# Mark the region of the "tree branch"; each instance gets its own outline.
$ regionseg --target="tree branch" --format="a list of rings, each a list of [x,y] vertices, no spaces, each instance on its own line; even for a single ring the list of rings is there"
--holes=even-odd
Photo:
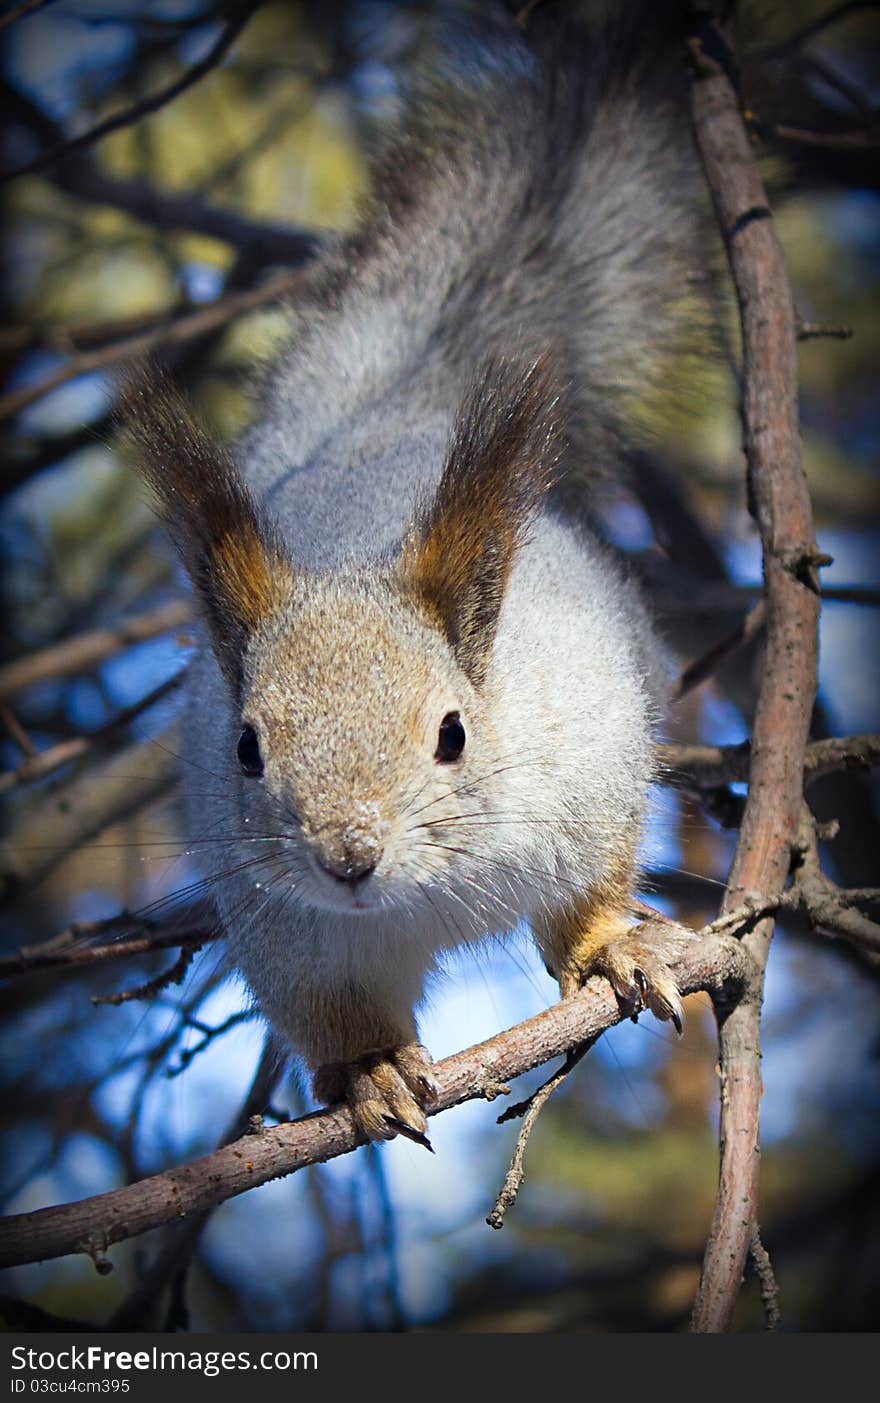
[[[54,0],[25,0],[13,10],[0,17],[0,31],[16,21],[51,4]]]
[[[188,600],[181,599],[172,601],[147,612],[124,619],[114,627],[89,631],[64,640],[47,648],[26,655],[0,667],[0,701],[6,701],[18,692],[35,683],[87,671],[134,643],[145,641],[182,626],[191,619],[191,606]]]
[[[239,36],[260,4],[262,0],[243,0],[233,6],[218,38],[201,60],[185,70],[181,76],[159,91],[110,116],[78,136],[57,142],[26,163],[12,170],[0,173],[0,183],[42,170],[49,164],[94,144],[111,133],[132,125],[143,117],[160,109],[198,82],[220,64]]]
[[[784,891],[801,803],[805,749],[816,688],[818,593],[816,566],[818,556],[801,457],[797,403],[795,314],[782,255],[731,77],[736,62],[724,27],[694,8],[692,104],[697,145],[727,253],[738,302],[743,350],[743,425],[751,503],[761,532],[767,644],[753,731],[749,790],[723,909],[735,907],[754,892],[772,900]],[[749,1248],[756,1233],[759,1177],[760,1015],[764,973],[774,922],[769,917],[757,921],[741,940],[750,957],[750,978],[735,1002],[716,999],[721,1065],[720,1174],[714,1214],[692,1319],[694,1331],[713,1332],[729,1328]]]
[[[715,788],[724,784],[749,781],[752,751],[749,741],[737,745],[722,747],[692,744],[666,743],[658,746],[658,760],[662,768],[664,781],[701,790]],[[855,736],[830,738],[811,742],[805,748],[803,769],[805,782],[809,783],[826,774],[842,770],[860,770],[880,765],[880,735],[864,734]]]
[[[85,1200],[0,1219],[0,1265],[13,1265],[81,1252],[105,1262],[106,1251],[115,1243],[212,1206],[270,1180],[349,1152],[362,1143],[347,1109],[336,1108],[253,1134],[183,1166]],[[597,1037],[624,1017],[607,981],[595,977],[576,995],[494,1037],[438,1063],[434,1071],[439,1091],[427,1114],[434,1115],[469,1100],[497,1094],[498,1085]],[[711,935],[694,942],[675,970],[683,994],[709,989],[717,998],[728,998],[743,978],[747,960],[737,940]]]
[[[171,948],[194,948],[219,938],[224,933],[216,922],[206,921],[207,913],[199,907],[188,919],[177,914],[168,922],[154,923],[151,919],[124,912],[104,920],[74,925],[40,945],[23,948],[16,953],[0,957],[0,979],[57,969],[75,969],[125,958],[138,957]],[[107,937],[117,931],[124,937],[107,943],[87,944],[81,942],[96,936]]]
[[[228,294],[197,310],[165,321],[147,330],[72,356],[53,372],[38,383],[21,387],[0,397],[0,421],[11,417],[56,388],[82,375],[131,361],[161,347],[176,345],[200,337],[225,325],[239,315],[276,302],[286,294],[294,291],[303,278],[302,270],[278,274],[265,280],[256,287]]]
[[[21,784],[25,784],[46,778],[73,761],[96,756],[110,747],[130,723],[178,688],[184,679],[186,668],[177,673],[165,680],[137,702],[125,708],[97,730],[87,735],[74,737],[57,743],[41,751],[30,751],[24,762],[15,769],[0,773],[0,796]]]
[[[263,266],[274,263],[297,267],[313,256],[320,246],[320,239],[295,227],[252,219],[233,209],[214,205],[191,193],[160,189],[145,179],[112,175],[104,171],[86,151],[79,151],[44,174],[60,190],[86,205],[109,205],[160,231],[185,230],[219,240],[246,254],[252,255]],[[58,144],[64,139],[53,119],[8,81],[0,81],[7,118],[28,127],[46,142]]]
[[[879,0],[845,0],[791,34],[784,40],[775,44],[766,46],[759,52],[762,58],[779,58],[803,46],[822,31],[852,15],[880,9]]]
[[[793,900],[806,914],[812,925],[843,937],[876,957],[880,957],[880,926],[853,908],[854,904],[875,899],[872,891],[848,891],[840,888],[822,872],[819,856],[816,823],[805,802],[801,808],[795,845],[795,861],[792,890]]]
[[[49,794],[26,815],[15,836],[0,851],[0,898],[20,892],[22,886],[39,881],[72,852],[99,835],[114,822],[119,822],[167,793],[177,779],[178,761],[173,752],[152,742],[140,742],[128,746],[99,767],[93,768]]]

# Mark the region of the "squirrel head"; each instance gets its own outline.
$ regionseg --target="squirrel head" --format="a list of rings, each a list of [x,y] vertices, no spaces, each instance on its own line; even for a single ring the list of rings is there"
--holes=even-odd
[[[251,497],[231,455],[216,445],[173,388],[160,377],[138,383],[127,393],[129,436],[140,470],[154,491],[191,583],[234,709],[241,809],[251,825],[285,845],[299,894],[307,904],[344,912],[413,904],[414,896],[468,865],[452,824],[460,817],[495,808],[492,777],[503,769],[510,750],[493,717],[493,645],[510,572],[531,520],[554,478],[559,449],[557,395],[546,356],[524,364],[493,357],[484,362],[461,401],[436,493],[418,502],[400,548],[388,558],[322,573],[302,571]]]

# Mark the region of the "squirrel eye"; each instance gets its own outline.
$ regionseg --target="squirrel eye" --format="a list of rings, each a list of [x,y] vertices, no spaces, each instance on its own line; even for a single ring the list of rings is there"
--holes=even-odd
[[[252,726],[245,726],[240,734],[237,747],[237,755],[244,774],[249,777],[260,777],[263,773],[264,767],[256,732]]]
[[[447,713],[440,725],[438,743],[435,758],[439,761],[447,763],[457,760],[461,755],[465,745],[466,736],[464,727],[461,722],[459,712]]]

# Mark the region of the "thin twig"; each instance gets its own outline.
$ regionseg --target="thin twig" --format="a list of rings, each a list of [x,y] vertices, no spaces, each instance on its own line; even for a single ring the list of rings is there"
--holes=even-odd
[[[507,1108],[498,1118],[499,1124],[519,1116],[523,1118],[510,1164],[494,1208],[486,1219],[488,1225],[497,1231],[502,1228],[506,1212],[515,1202],[524,1178],[524,1154],[531,1133],[543,1108],[553,1093],[562,1083],[595,1042],[594,1038],[569,1051],[562,1066],[545,1081],[526,1101]]]
[[[78,969],[121,959],[139,957],[170,948],[196,948],[219,938],[223,932],[218,925],[208,926],[196,924],[192,929],[183,927],[179,917],[170,922],[171,929],[153,929],[151,921],[122,913],[106,920],[74,925],[40,946],[24,948],[15,954],[0,957],[0,979],[58,969]],[[109,943],[93,945],[78,943],[95,934],[107,934],[114,929],[129,932],[133,927],[143,929],[145,933]]]
[[[747,741],[733,746],[719,747],[680,743],[662,743],[657,748],[658,762],[662,768],[662,777],[666,782],[691,787],[698,791],[736,782],[748,782],[750,775],[752,748]],[[831,772],[850,769],[860,770],[880,765],[880,735],[864,734],[810,742],[805,749],[803,772],[806,784]]]
[[[37,749],[30,737],[13,712],[6,704],[0,704],[0,717],[5,727],[21,751],[30,759],[37,755]]]
[[[172,985],[178,985],[182,982],[195,955],[201,948],[200,944],[194,942],[183,947],[172,965],[167,969],[145,983],[132,988],[108,994],[93,994],[90,1001],[96,1005],[118,1006],[129,1001],[154,998],[158,993]]]
[[[872,150],[880,147],[880,139],[872,130],[858,129],[831,132],[798,127],[781,123],[761,124],[760,128],[763,133],[792,143],[835,150]],[[880,114],[874,112],[872,123],[876,124]]]
[[[124,709],[93,733],[87,736],[76,737],[58,743],[40,752],[35,752],[15,770],[0,773],[0,796],[19,784],[28,783],[47,778],[74,760],[95,755],[132,722],[179,687],[185,675],[185,668],[181,671],[164,681],[137,702]]]
[[[210,204],[197,194],[161,188],[142,178],[112,175],[85,150],[46,171],[46,178],[82,205],[110,206],[149,226],[164,232],[186,230],[225,242],[260,267],[274,263],[297,267],[315,255],[322,241],[315,235],[293,226],[254,219],[229,207]],[[0,79],[0,93],[7,119],[22,124],[48,144],[64,140],[62,131],[47,113],[7,80]]]
[[[768,1332],[775,1332],[778,1328],[781,1316],[779,1290],[770,1257],[762,1242],[757,1222],[754,1227],[750,1243],[750,1251],[760,1283],[765,1315],[765,1327]]]
[[[246,1022],[254,1020],[258,1016],[255,1008],[246,1008],[229,1015],[221,1024],[210,1026],[192,1017],[187,1018],[185,1026],[193,1029],[202,1034],[202,1040],[189,1048],[184,1049],[179,1053],[177,1062],[166,1069],[166,1077],[173,1079],[183,1073],[193,1060],[203,1052],[219,1037]]]
[[[825,59],[812,54],[800,55],[798,66],[801,72],[812,73],[845,98],[850,105],[863,121],[871,122],[874,115],[873,109],[865,93]]]
[[[880,8],[877,0],[844,0],[846,1],[833,7],[791,34],[784,40],[765,47],[759,51],[762,58],[776,58],[781,57],[804,45],[821,32],[851,15]]]
[[[127,127],[165,106],[212,71],[221,63],[260,4],[260,0],[245,0],[232,8],[220,34],[205,56],[201,60],[185,70],[181,76],[159,91],[108,117],[80,135],[57,143],[17,168],[0,173],[0,183],[44,169],[48,165],[94,144],[109,134]]]
[[[759,600],[752,610],[740,621],[735,629],[711,648],[701,657],[686,667],[671,688],[669,694],[670,703],[678,700],[693,690],[714,674],[721,662],[734,653],[746,647],[763,630],[765,613],[763,600]]]
[[[25,0],[13,10],[0,17],[0,31],[16,21],[51,4],[54,0]]]
[[[798,341],[806,341],[824,338],[830,339],[845,340],[852,338],[854,331],[852,327],[842,324],[823,324],[815,323],[798,318],[796,326],[796,333]],[[823,598],[826,594],[826,590],[822,589]]]
[[[85,374],[118,366],[139,358],[160,347],[167,347],[200,337],[245,313],[275,302],[296,288],[303,278],[302,270],[280,273],[266,279],[256,287],[228,294],[199,309],[165,321],[145,331],[73,356],[38,383],[21,387],[0,397],[0,421],[13,416],[51,391]]]

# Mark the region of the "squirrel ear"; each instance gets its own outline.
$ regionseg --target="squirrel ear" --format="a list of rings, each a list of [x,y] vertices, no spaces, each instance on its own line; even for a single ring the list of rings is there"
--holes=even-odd
[[[181,396],[162,373],[152,370],[125,383],[121,411],[125,436],[138,470],[157,496],[162,517],[195,590],[196,599],[208,625],[215,653],[234,694],[240,695],[243,682],[243,659],[248,640],[261,622],[288,596],[293,574],[275,529],[260,515],[228,451],[213,441]]]
[[[547,354],[525,364],[492,355],[483,362],[466,394],[454,424],[443,474],[433,501],[420,508],[403,548],[403,578],[442,627],[464,670],[478,688],[484,681],[502,601],[515,556],[531,518],[555,479],[560,447],[558,415],[560,397],[555,389]]]

